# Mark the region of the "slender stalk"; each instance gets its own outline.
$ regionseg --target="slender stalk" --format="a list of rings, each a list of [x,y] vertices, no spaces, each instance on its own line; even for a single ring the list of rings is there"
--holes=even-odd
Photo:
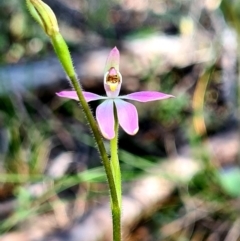
[[[117,117],[116,112],[116,108],[114,107],[115,127],[115,136],[111,141],[110,139],[111,163],[112,172],[113,174],[117,193],[118,203],[115,203],[115,201],[111,199],[111,204],[113,215],[113,226],[114,234],[113,232],[114,241],[120,241],[121,239],[121,207],[122,199],[121,194],[122,196],[121,185],[121,173],[118,156],[118,132],[119,126]]]
[[[119,206],[115,205],[114,206],[112,202],[112,207],[113,221],[112,219],[113,223],[113,241],[121,241],[121,211]]]
[[[118,131],[119,127],[118,120],[116,114],[116,108],[114,107],[115,125],[115,137],[111,140],[110,141],[111,162],[112,173],[113,173],[118,199],[119,205],[121,208],[121,174],[119,162],[118,155]]]

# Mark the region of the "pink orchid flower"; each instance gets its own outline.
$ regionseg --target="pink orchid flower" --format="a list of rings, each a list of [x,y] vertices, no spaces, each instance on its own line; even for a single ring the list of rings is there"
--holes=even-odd
[[[127,134],[133,135],[137,133],[139,128],[138,123],[138,114],[136,108],[133,104],[124,101],[124,99],[137,101],[142,102],[146,102],[165,99],[169,98],[174,96],[155,91],[144,91],[136,92],[126,95],[119,96],[119,94],[122,82],[122,76],[119,71],[120,54],[117,48],[115,46],[111,51],[108,57],[105,68],[104,82],[104,86],[107,96],[102,96],[89,92],[82,91],[87,102],[98,100],[104,100],[104,102],[99,105],[96,110],[96,118],[100,129],[103,136],[107,139],[112,139],[115,137],[114,122],[115,124],[114,115],[114,106],[115,104],[118,120],[120,125],[124,130]],[[78,97],[76,91],[60,91],[62,92],[56,93],[58,96],[73,99],[78,100]]]

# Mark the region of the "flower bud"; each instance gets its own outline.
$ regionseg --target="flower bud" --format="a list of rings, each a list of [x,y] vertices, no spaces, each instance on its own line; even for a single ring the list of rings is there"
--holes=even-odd
[[[38,22],[45,32],[50,38],[52,42],[55,51],[66,73],[69,77],[70,78],[74,76],[75,76],[75,72],[70,54],[66,43],[59,31],[57,20],[54,13],[49,6],[42,1],[40,0],[26,0],[26,3],[30,12],[34,19]]]
[[[50,7],[42,1],[40,0],[26,0],[27,5],[30,12],[33,17],[41,26],[47,35],[51,37],[58,33],[59,31],[58,23],[54,13]]]

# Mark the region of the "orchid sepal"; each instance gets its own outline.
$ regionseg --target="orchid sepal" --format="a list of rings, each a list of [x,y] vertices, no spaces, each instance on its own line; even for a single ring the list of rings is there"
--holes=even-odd
[[[107,59],[105,66],[104,73],[108,72],[112,67],[116,69],[119,73],[120,56],[119,49],[118,51],[117,47],[114,47],[110,52]]]
[[[107,99],[107,97],[101,96],[94,93],[83,91],[83,94],[86,101],[88,102],[96,100]],[[58,95],[60,97],[72,99],[79,100],[77,95],[76,91],[60,91],[62,92],[57,92],[56,95]]]
[[[132,104],[120,99],[115,99],[114,102],[116,107],[118,120],[120,125],[123,129],[124,131],[130,135],[134,135],[138,132],[139,128],[138,123],[138,113],[136,107]]]
[[[161,100],[169,98],[173,98],[175,96],[167,94],[161,92],[153,91],[141,91],[139,92],[135,92],[127,95],[119,96],[119,98],[124,99],[137,101],[142,102],[146,102],[158,100]]]
[[[112,99],[108,99],[99,105],[96,110],[96,118],[100,129],[102,134],[105,138],[110,140],[114,138],[115,137],[114,122],[114,103]]]

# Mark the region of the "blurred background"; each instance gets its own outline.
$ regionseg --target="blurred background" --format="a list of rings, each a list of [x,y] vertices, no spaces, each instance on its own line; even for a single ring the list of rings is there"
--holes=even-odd
[[[154,90],[172,94],[177,98],[147,103],[134,103],[138,109],[140,130],[135,136],[129,136],[120,129],[119,146],[124,196],[123,219],[124,240],[132,241],[187,240],[231,241],[240,240],[240,171],[239,167],[240,133],[239,127],[240,111],[240,46],[240,2],[236,0],[91,0],[44,0],[55,12],[62,33],[69,46],[80,81],[85,90],[104,95],[103,80],[103,70],[110,49],[117,46],[121,54],[120,70],[123,77],[122,94],[143,90]],[[80,241],[111,240],[110,214],[108,205],[109,197],[104,171],[91,134],[77,102],[60,98],[54,94],[59,91],[72,89],[55,55],[48,38],[28,13],[23,0],[1,0],[0,5],[0,209],[0,240],[76,240]],[[99,101],[89,103],[94,113]]]

